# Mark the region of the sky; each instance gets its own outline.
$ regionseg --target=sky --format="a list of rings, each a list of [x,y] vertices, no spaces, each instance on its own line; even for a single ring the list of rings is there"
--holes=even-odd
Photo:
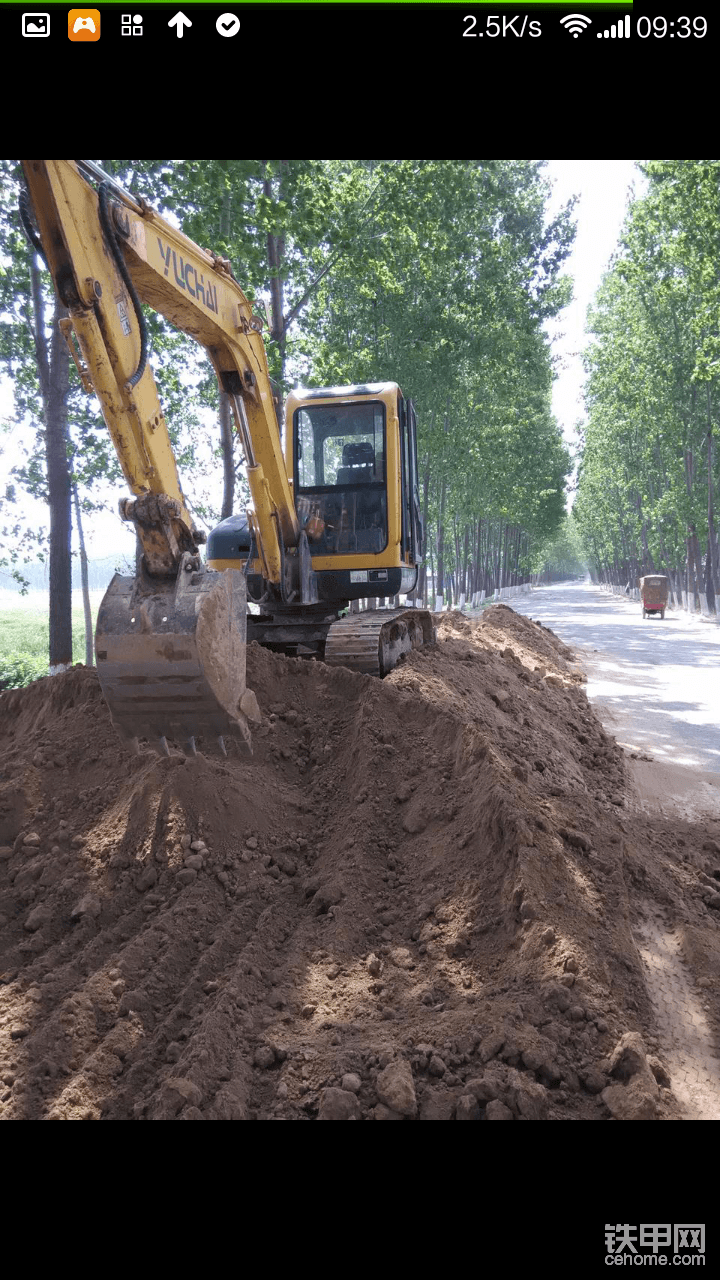
[[[642,188],[642,179],[631,160],[549,160],[545,172],[555,185],[549,211],[552,216],[573,195],[580,196],[573,215],[578,225],[574,250],[564,266],[574,281],[574,300],[549,327],[554,353],[562,358],[553,388],[553,411],[569,444],[575,444],[574,423],[585,416],[582,400],[583,371],[580,355],[585,341],[584,326],[586,313],[618,242],[626,209],[629,189],[634,181],[639,192]],[[132,558],[134,547],[134,532],[114,515],[107,514],[87,521],[86,538],[90,558],[123,552]],[[4,492],[10,469],[18,460],[13,436],[0,435],[0,494]],[[0,380],[0,419],[6,420],[12,416],[12,394],[7,380]],[[47,510],[43,504],[27,502],[26,511],[31,519],[47,522]],[[113,498],[113,509],[124,492],[119,491]],[[191,486],[186,478],[184,486],[191,499]]]
[[[575,444],[574,423],[585,416],[582,395],[584,373],[580,356],[585,342],[584,325],[587,311],[619,240],[631,185],[635,183],[637,195],[642,193],[644,181],[632,160],[549,160],[545,172],[554,182],[553,200],[550,209],[553,214],[575,194],[581,198],[573,211],[578,230],[573,251],[565,264],[565,272],[574,278],[574,299],[548,330],[553,336],[553,352],[562,357],[562,367],[553,388],[552,408],[567,441]]]

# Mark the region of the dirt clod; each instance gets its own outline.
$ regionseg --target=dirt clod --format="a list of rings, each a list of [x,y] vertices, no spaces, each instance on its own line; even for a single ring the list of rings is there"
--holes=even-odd
[[[361,1118],[361,1109],[354,1092],[332,1087],[323,1091],[317,1118],[321,1120],[357,1120]]]
[[[409,1116],[414,1116],[417,1109],[417,1103],[412,1073],[409,1065],[406,1061],[399,1059],[385,1067],[376,1080],[376,1088],[379,1099],[388,1107],[402,1115]]]
[[[512,1111],[504,1104],[500,1100],[495,1100],[488,1103],[486,1110],[486,1120],[514,1120]]]

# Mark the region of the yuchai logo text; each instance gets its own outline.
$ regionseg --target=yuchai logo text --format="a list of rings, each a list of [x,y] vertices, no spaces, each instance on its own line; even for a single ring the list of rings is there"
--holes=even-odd
[[[199,276],[192,262],[185,263],[182,256],[177,254],[170,245],[166,246],[158,235],[157,241],[164,264],[164,276],[169,276],[171,260],[173,265],[175,281],[179,287],[187,291],[191,297],[198,298],[209,311],[218,314],[218,303],[216,287],[209,283],[205,286],[203,273]]]

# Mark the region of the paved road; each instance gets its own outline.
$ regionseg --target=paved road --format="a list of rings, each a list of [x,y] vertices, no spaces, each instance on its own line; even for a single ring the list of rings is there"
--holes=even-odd
[[[509,601],[516,611],[539,620],[576,650],[588,677],[587,693],[601,721],[623,747],[651,754],[655,759],[720,775],[720,628],[713,622],[704,623],[668,609],[664,620],[654,616],[643,621],[640,603],[611,595],[587,583],[571,583],[534,589],[531,595]]]

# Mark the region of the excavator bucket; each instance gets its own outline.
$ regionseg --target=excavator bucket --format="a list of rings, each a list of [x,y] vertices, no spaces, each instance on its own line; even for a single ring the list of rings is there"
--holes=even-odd
[[[192,554],[184,553],[176,581],[165,584],[142,573],[136,579],[115,574],[98,612],[95,643],[99,679],[116,728],[125,740],[145,738],[153,749],[168,754],[168,739],[179,743],[189,755],[195,754],[197,739],[204,750],[225,749],[224,736],[239,733],[250,747],[247,719],[259,719],[255,697],[246,687],[246,592],[244,575],[235,569],[217,573],[199,566]]]

